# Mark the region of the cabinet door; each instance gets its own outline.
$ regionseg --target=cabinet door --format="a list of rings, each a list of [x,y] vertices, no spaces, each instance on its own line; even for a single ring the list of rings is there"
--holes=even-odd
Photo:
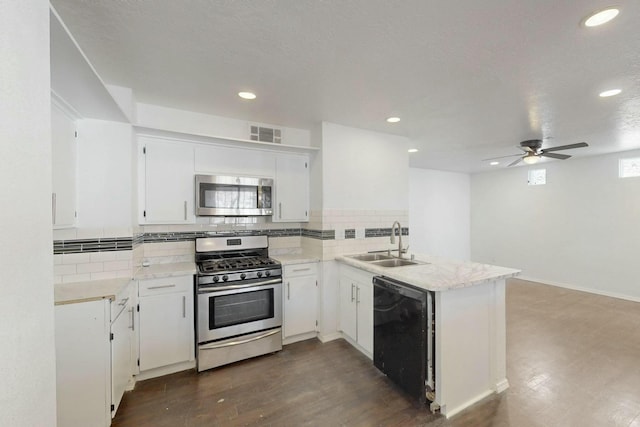
[[[195,194],[194,189],[194,150],[192,145],[169,142],[146,138],[140,138],[140,142],[143,146],[145,177],[145,201],[143,217],[145,223],[159,223],[170,224],[195,222],[194,207]]]
[[[356,284],[347,277],[342,276],[340,279],[340,297],[339,301],[340,307],[340,321],[339,325],[342,332],[350,338],[355,341],[357,340],[357,329],[356,306],[355,300],[356,294]]]
[[[309,198],[309,181],[308,156],[304,155],[278,154],[276,161],[275,198],[273,222],[304,222],[308,221]]]
[[[284,338],[304,333],[312,332],[316,330],[317,294],[317,279],[315,275],[313,276],[302,276],[289,279],[285,279],[284,300]]]
[[[113,418],[118,408],[123,395],[131,376],[131,332],[132,312],[127,305],[119,314],[111,326],[111,332],[112,336],[111,345],[111,349],[112,403],[113,407],[112,414]],[[117,304],[113,301],[112,304]]]
[[[57,426],[108,426],[110,422],[109,408],[110,404],[110,362],[109,335],[110,327],[109,304],[107,300],[95,301],[55,306],[55,329]]]
[[[372,283],[357,282],[357,341],[360,346],[368,352],[372,354],[373,352],[373,288]]]
[[[54,105],[52,105],[51,112],[52,156],[52,221],[54,228],[74,227],[75,223],[76,203],[76,158],[77,154],[75,133],[76,129],[75,122],[67,116]]]
[[[193,302],[188,292],[181,292],[141,297],[139,301],[140,310],[139,319],[140,371],[169,365],[193,359],[194,332],[193,319]]]

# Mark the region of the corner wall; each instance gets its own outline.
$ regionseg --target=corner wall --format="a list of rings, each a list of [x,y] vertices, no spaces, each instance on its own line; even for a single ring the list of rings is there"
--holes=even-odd
[[[409,171],[409,225],[412,245],[411,250],[415,252],[463,260],[470,260],[470,175],[461,173],[412,168]]]
[[[473,260],[523,269],[523,277],[542,282],[640,301],[639,275],[637,266],[640,249],[640,178],[618,178],[618,159],[628,157],[640,157],[639,150],[608,155],[549,162],[533,166],[509,169],[473,175],[471,181],[471,252]],[[527,186],[527,171],[545,167],[547,176],[547,185]]]
[[[50,122],[49,7],[48,1],[2,1],[0,17],[0,52],[4,53],[0,66],[0,179],[0,233],[3,243],[0,247],[0,311],[4,320],[0,323],[0,360],[2,383],[0,390],[0,426],[54,426],[56,422],[56,403],[53,274],[51,197],[52,183],[51,131]]]

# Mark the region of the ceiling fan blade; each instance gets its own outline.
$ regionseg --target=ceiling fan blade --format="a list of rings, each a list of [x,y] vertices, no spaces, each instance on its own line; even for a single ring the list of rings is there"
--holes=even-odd
[[[525,146],[517,146],[519,149],[526,153],[531,152],[535,152],[535,150],[533,148]]]
[[[586,147],[589,145],[585,142],[581,142],[581,143],[572,144],[561,146],[546,148],[540,151],[543,153],[552,151],[556,151],[570,149]]]
[[[522,154],[518,153],[520,154],[515,154],[504,156],[497,157],[485,159],[481,160],[483,161],[489,161],[494,160],[511,157],[518,156],[522,156]]]
[[[540,156],[558,159],[565,160],[573,156],[563,154],[551,153],[542,152],[541,151]]]
[[[520,158],[516,160],[508,165],[506,166],[509,167],[514,166],[521,162],[522,160],[522,158]]]

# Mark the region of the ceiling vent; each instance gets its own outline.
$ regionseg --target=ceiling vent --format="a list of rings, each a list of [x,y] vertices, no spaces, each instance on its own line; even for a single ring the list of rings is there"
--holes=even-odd
[[[250,128],[250,140],[255,141],[265,142],[272,143],[281,143],[281,129],[264,127],[260,126],[256,126],[252,125]]]

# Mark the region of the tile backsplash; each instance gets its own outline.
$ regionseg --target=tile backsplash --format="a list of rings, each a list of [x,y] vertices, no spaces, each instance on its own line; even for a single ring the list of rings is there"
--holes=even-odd
[[[408,225],[408,211],[351,210],[310,211],[310,221],[305,224],[240,221],[244,218],[235,218],[231,221],[220,221],[182,225],[148,225],[132,228],[96,229],[74,229],[54,230],[54,277],[56,283],[106,279],[133,276],[134,271],[146,261],[153,264],[194,261],[194,238],[227,234],[242,235],[265,234],[269,237],[270,253],[274,255],[304,252],[323,260],[332,260],[336,255],[398,248],[389,242],[392,222],[396,221]],[[402,227],[403,247],[409,245],[409,231],[407,227]]]

